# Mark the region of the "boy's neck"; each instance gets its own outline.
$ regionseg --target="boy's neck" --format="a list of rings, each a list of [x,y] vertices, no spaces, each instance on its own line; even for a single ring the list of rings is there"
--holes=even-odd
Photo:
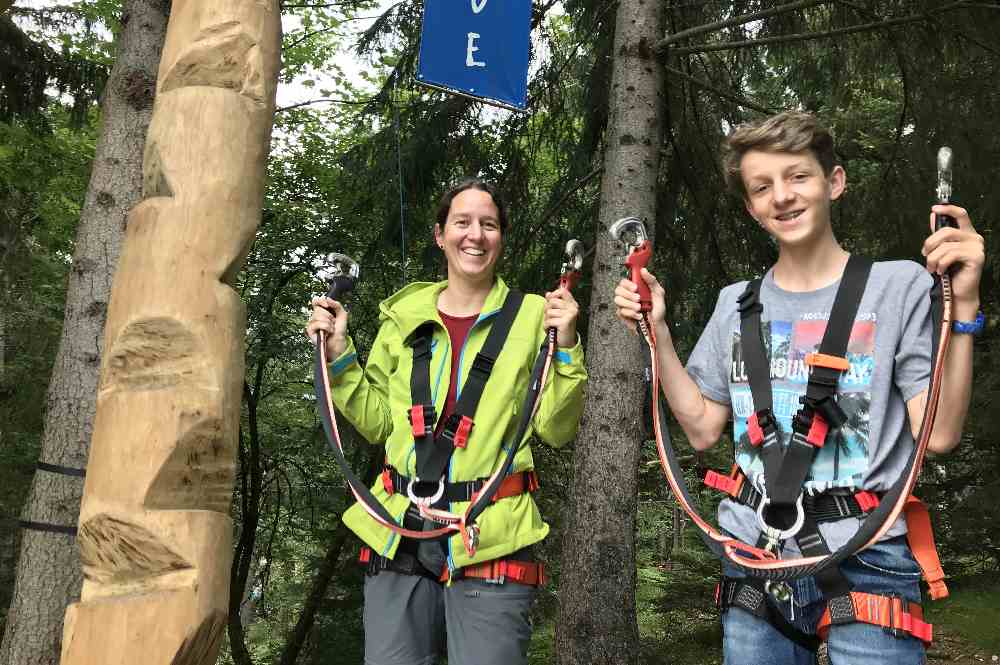
[[[786,291],[795,292],[815,291],[836,282],[842,275],[850,254],[840,246],[831,233],[824,241],[813,245],[793,247],[781,246],[779,250],[779,257],[773,268],[772,275],[777,286]]]

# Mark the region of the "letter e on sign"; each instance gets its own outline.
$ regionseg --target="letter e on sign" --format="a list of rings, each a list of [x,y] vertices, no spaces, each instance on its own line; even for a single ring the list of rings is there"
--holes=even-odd
[[[468,33],[466,67],[485,67],[487,63],[480,61],[475,61],[473,54],[474,52],[480,50],[478,46],[475,46],[475,42],[481,35],[477,33],[472,32]]]

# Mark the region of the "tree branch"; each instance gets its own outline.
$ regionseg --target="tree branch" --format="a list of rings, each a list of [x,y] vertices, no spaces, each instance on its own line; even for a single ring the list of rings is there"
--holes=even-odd
[[[726,27],[745,24],[779,14],[806,8],[821,4],[828,4],[834,0],[797,0],[771,9],[745,14],[728,19],[716,22],[693,27],[668,36],[655,44],[654,50],[663,52],[671,44],[690,37],[716,31]]]
[[[965,0],[957,0],[934,10],[920,14],[873,22],[821,32],[801,33],[750,40],[746,40],[711,44],[707,43],[685,47],[677,47],[666,49],[666,53],[672,56],[734,49],[780,43],[787,43],[832,37],[847,34],[869,31],[911,23],[929,19],[932,15],[944,12],[965,5]]]
[[[4,13],[13,6],[15,0],[0,0],[0,14]]]
[[[319,103],[329,103],[349,105],[364,105],[373,101],[377,97],[373,97],[366,100],[349,100],[329,98],[321,98],[298,103],[276,109],[275,113],[285,112],[297,108]]]
[[[776,113],[776,110],[760,105],[755,102],[730,91],[725,90],[710,83],[694,77],[682,71],[666,65],[665,69],[671,74],[687,81],[692,84],[716,94],[723,98],[742,106],[759,112],[766,115],[772,115]]]

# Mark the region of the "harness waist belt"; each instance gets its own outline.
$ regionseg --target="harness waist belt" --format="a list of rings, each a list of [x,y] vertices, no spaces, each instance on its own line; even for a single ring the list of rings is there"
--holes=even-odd
[[[859,517],[873,510],[881,501],[878,493],[861,491],[850,494],[840,494],[833,492],[825,492],[814,495],[806,493],[803,498],[803,510],[817,522],[834,521],[848,517]],[[710,470],[703,479],[706,485],[724,492],[736,501],[757,511],[763,495],[746,479],[737,465],[728,477]]]
[[[493,498],[494,502],[504,498],[515,496],[528,492],[533,492],[540,488],[538,477],[534,470],[527,470],[507,476],[501,483],[499,488]],[[456,482],[445,482],[443,499],[449,502],[463,502],[474,501],[478,492],[486,485],[488,478],[483,478],[472,481]],[[406,494],[412,479],[401,474],[393,466],[385,466],[382,475],[382,481],[385,491],[391,495],[395,493]]]
[[[456,571],[456,579],[467,578],[480,579],[501,584],[508,581],[531,586],[543,586],[546,582],[543,563],[502,558],[468,566]],[[358,560],[365,568],[366,575],[376,575],[386,570],[408,575],[419,575],[445,583],[449,577],[449,571],[446,566],[439,575],[433,573],[423,566],[416,557],[408,553],[397,550],[395,557],[391,559],[376,554],[368,547],[362,546]]]

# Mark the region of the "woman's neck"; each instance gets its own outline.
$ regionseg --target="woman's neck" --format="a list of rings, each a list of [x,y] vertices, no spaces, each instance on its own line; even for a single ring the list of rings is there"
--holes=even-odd
[[[447,314],[454,316],[470,316],[481,312],[484,304],[493,286],[493,280],[478,282],[470,282],[459,279],[449,279],[448,286],[438,295],[438,308]]]

